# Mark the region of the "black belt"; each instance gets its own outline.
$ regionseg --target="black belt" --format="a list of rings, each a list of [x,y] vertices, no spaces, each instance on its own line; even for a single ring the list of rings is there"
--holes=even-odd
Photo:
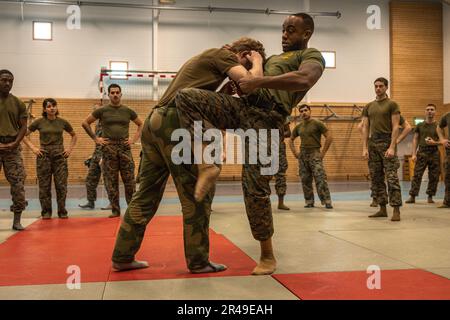
[[[419,151],[432,152],[437,152],[438,150],[438,146],[419,146]]]
[[[0,143],[5,144],[11,143],[16,141],[16,137],[8,136],[0,136]]]
[[[391,138],[391,133],[374,133],[371,135],[371,139],[376,140],[390,140]]]
[[[282,115],[284,116],[288,116],[289,115],[281,104],[277,103],[273,98],[271,99],[270,100],[257,94],[250,94],[252,95],[245,96],[246,102],[251,105],[261,108],[268,111],[272,111],[272,110],[276,111]]]

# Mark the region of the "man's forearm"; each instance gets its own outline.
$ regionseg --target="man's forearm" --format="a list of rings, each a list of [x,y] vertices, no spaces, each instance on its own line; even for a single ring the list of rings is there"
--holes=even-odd
[[[21,141],[22,141],[25,136],[27,132],[27,128],[26,124],[27,123],[23,124],[19,131],[17,136],[16,137],[15,143],[18,145],[19,145]]]
[[[89,124],[83,123],[82,126],[85,131],[91,138],[91,139],[95,141],[96,140],[96,136],[94,132],[92,130],[91,126]]]
[[[322,150],[322,154],[325,156],[329,149],[329,147],[330,147],[333,140],[333,138],[331,137],[327,137],[325,141],[325,142],[324,146]]]
[[[251,69],[249,70],[250,74],[256,77],[263,77],[263,69],[262,62],[260,63],[254,63]]]
[[[397,140],[399,136],[399,126],[394,126],[392,130],[391,138],[391,142],[390,147],[391,149],[396,147],[397,143]]]
[[[295,149],[295,145],[293,140],[291,138],[289,141],[289,146],[292,153],[293,153],[296,157],[297,153]]]
[[[289,91],[307,91],[315,84],[310,82],[310,80],[307,74],[300,71],[293,71],[295,72],[284,73],[286,74],[275,76],[267,76],[260,78],[256,79],[257,87],[262,88],[266,88],[282,90]]]
[[[137,130],[135,134],[133,139],[133,143],[137,142],[140,139],[143,127],[143,125],[139,125]]]

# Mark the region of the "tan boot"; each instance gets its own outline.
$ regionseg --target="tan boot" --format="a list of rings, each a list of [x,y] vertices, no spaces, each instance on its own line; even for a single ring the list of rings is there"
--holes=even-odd
[[[270,237],[269,239],[268,239],[264,241],[260,241],[261,251],[261,256],[260,260],[258,264],[254,269],[252,273],[252,275],[269,275],[276,271],[276,260],[273,253],[272,240]]]
[[[415,202],[415,197],[414,196],[410,196],[410,198],[409,199],[405,201],[405,203],[410,204],[416,203]]]
[[[385,217],[389,216],[387,215],[387,211],[386,206],[380,206],[380,210],[376,213],[374,214],[369,216],[369,218],[374,218]]]
[[[278,196],[278,209],[283,210],[290,210],[290,208],[285,205],[284,202],[284,196]]]
[[[432,204],[436,202],[434,201],[432,196],[428,196],[427,203]]]
[[[215,185],[216,181],[220,174],[221,170],[219,167],[213,164],[205,164],[201,163],[203,164],[198,164],[198,179],[195,188],[195,192],[194,196],[196,201],[199,202],[203,201],[204,198],[212,188]]]
[[[400,217],[400,208],[398,207],[394,207],[393,216],[391,220],[392,221],[396,222],[401,220]]]
[[[21,217],[22,213],[14,213],[14,216],[12,229],[18,231],[22,231],[26,229],[21,225]]]
[[[370,203],[370,207],[378,207],[378,203],[376,199],[374,197],[373,200],[371,204]]]

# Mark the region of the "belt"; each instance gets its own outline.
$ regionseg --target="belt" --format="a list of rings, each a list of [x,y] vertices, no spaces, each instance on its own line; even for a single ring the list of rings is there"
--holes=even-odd
[[[391,133],[374,133],[371,135],[371,139],[376,140],[391,140]]]
[[[434,152],[438,151],[438,146],[419,146],[419,151],[427,151],[431,152],[430,151]]]
[[[16,141],[16,137],[8,136],[0,136],[0,143],[4,144],[11,143],[15,141]]]
[[[246,102],[251,105],[264,109],[268,111],[272,111],[272,110],[276,111],[282,115],[284,116],[288,116],[289,115],[281,104],[277,103],[273,98],[269,100],[268,99],[257,94],[250,94],[252,95],[245,96]]]
[[[118,139],[108,139],[108,144],[123,144],[125,142],[126,138],[122,138]]]

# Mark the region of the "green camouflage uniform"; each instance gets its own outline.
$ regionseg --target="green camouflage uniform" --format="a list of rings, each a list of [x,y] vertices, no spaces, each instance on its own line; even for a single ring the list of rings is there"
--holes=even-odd
[[[10,192],[13,203],[10,210],[15,213],[20,213],[26,208],[25,191],[24,184],[26,175],[21,152],[21,148],[19,145],[17,148],[9,151],[5,150],[0,151],[0,171],[3,167],[5,176],[10,185]],[[0,143],[5,144],[11,143],[15,141],[20,129],[20,120],[28,118],[25,104],[19,99],[10,93],[7,98],[3,100],[0,99]]]
[[[281,197],[285,196],[287,191],[286,174],[288,168],[288,164],[286,150],[285,138],[290,137],[290,133],[289,124],[286,124],[280,132],[280,138],[279,161],[279,171],[275,175],[275,188],[277,196]]]
[[[97,198],[97,187],[99,183],[101,176],[101,170],[100,161],[102,157],[101,149],[101,145],[96,145],[93,154],[89,160],[88,173],[86,177],[86,181],[85,181],[87,193],[87,200],[91,202],[95,202]],[[99,121],[96,126],[95,135],[101,137],[102,131]]]
[[[101,169],[103,173],[104,182],[112,208],[112,215],[120,215],[119,180],[119,171],[123,182],[125,190],[125,196],[127,204],[131,201],[132,196],[136,189],[135,176],[134,174],[135,166],[130,146],[125,141],[129,136],[129,122],[134,121],[137,117],[136,112],[123,105],[116,107],[108,105],[95,110],[92,114],[94,118],[99,119],[102,127],[102,137],[109,139],[108,144],[101,147],[102,159],[102,164]]]
[[[415,130],[415,134],[417,134],[419,139],[419,143],[416,162],[415,161],[414,176],[411,185],[410,195],[414,197],[418,196],[420,189],[423,173],[428,166],[428,187],[426,192],[429,197],[435,196],[436,193],[440,175],[440,155],[438,146],[431,146],[426,144],[425,138],[430,137],[435,141],[439,141],[439,138],[436,131],[437,123],[430,124],[423,122],[418,124]]]
[[[445,170],[445,181],[444,179],[445,186],[445,190],[444,205],[450,206],[450,148],[446,148]],[[441,129],[447,128],[447,135],[450,139],[450,112],[446,114],[440,119],[439,126]]]
[[[320,150],[321,146],[321,136],[327,132],[328,130],[324,124],[320,121],[315,119],[310,119],[306,121],[304,120],[294,128],[291,137],[292,140],[300,136],[301,140],[301,144],[299,158],[299,174],[301,178],[302,185],[305,201],[307,205],[314,205],[314,197],[313,180],[315,181],[317,192],[322,204],[331,204],[331,197],[328,185],[327,178],[322,159]]]
[[[303,98],[306,92],[292,92],[270,89],[260,89],[255,94],[239,99],[223,94],[195,89],[184,89],[179,92],[176,98],[176,105],[179,113],[182,126],[194,133],[194,121],[202,121],[204,131],[213,128],[217,128],[221,130],[232,129],[255,129],[258,133],[259,129],[281,129],[294,106]],[[250,164],[246,160],[242,172],[242,184],[247,214],[254,239],[264,242],[274,234],[270,197],[271,192],[269,183],[271,176],[261,175],[262,166],[258,159],[258,164]],[[286,73],[297,71],[303,63],[317,63],[324,69],[325,62],[320,52],[315,49],[310,48],[303,50],[287,52],[269,58],[266,62],[264,68],[264,76],[275,76]],[[263,145],[258,141],[257,150],[268,150],[267,146]],[[246,140],[246,155],[248,158],[248,140]],[[279,145],[279,138],[274,144]]]
[[[144,123],[142,137],[142,155],[139,173],[140,180],[139,189],[134,195],[125,214],[118,234],[112,259],[114,262],[125,263],[133,261],[141,245],[147,224],[151,221],[159,206],[169,175],[172,175],[182,207],[184,246],[186,262],[189,269],[198,269],[207,266],[209,262],[209,224],[213,191],[209,193],[201,203],[195,201],[194,192],[198,174],[197,165],[191,164],[173,164],[171,151],[179,142],[171,142],[171,136],[173,131],[180,128],[179,118],[174,103],[174,97],[180,89],[194,86],[214,91],[224,80],[228,69],[239,64],[236,57],[232,52],[222,49],[209,49],[185,63],[171,83],[156,107]]]
[[[63,135],[63,131],[69,132],[73,132],[73,129],[69,122],[59,117],[54,120],[50,120],[46,118],[41,118],[34,121],[28,128],[30,132],[39,131],[40,135],[40,146],[43,156],[38,156],[36,160],[36,166],[39,189],[39,198],[41,206],[41,215],[52,215],[52,205],[51,182],[53,176],[57,198],[58,216],[66,216],[67,212],[65,205],[67,193],[68,175],[68,168],[67,159],[64,155]]]
[[[168,178],[172,175],[182,207],[184,246],[187,265],[190,270],[204,267],[209,261],[209,222],[212,198],[211,194],[207,195],[204,201],[200,203],[196,202],[193,195],[197,178],[197,166],[184,164],[176,165],[171,160],[172,148],[179,142],[171,142],[171,133],[180,127],[176,109],[172,107],[162,107],[155,109],[145,122],[142,137],[142,147],[143,153],[139,188],[130,202],[118,234],[112,260],[116,262],[132,262],[141,245],[147,224],[150,222],[157,210],[163,195]]]
[[[380,101],[373,101],[366,106],[363,111],[363,117],[367,117],[369,121],[370,131],[370,137],[368,142],[369,162],[369,168],[372,184],[372,189],[378,204],[381,206],[386,206],[388,202],[393,207],[402,206],[401,188],[397,172],[400,166],[400,162],[396,154],[393,158],[386,158],[384,155],[391,143],[392,127],[392,122],[391,120],[392,114],[400,113],[399,105],[388,98]],[[386,191],[385,176],[388,184],[388,194]]]

